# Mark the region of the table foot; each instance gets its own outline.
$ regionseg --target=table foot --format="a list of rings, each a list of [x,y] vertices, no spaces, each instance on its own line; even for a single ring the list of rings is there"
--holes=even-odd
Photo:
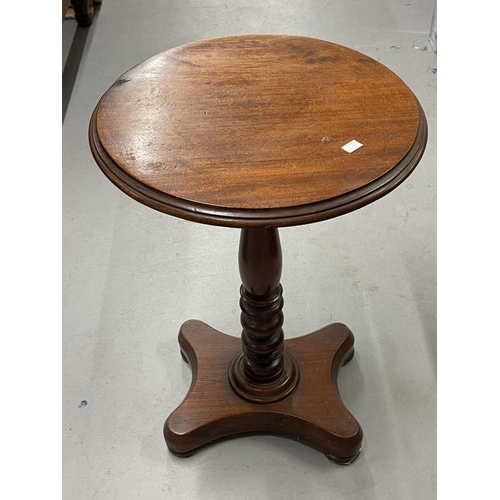
[[[347,354],[342,366],[344,366],[350,362],[353,359],[354,355],[354,348],[352,348],[348,354]]]
[[[295,362],[299,373],[298,381],[293,390],[283,399],[269,403],[255,403],[241,397],[233,390],[229,378],[229,367],[241,351],[241,339],[224,334],[199,321],[190,320],[181,327],[179,341],[183,355],[189,361],[193,374],[191,386],[184,400],[165,422],[164,435],[168,447],[175,455],[188,456],[202,446],[221,439],[246,434],[274,434],[294,439],[309,445],[321,451],[333,462],[345,464],[351,463],[359,454],[362,438],[362,428],[344,405],[338,392],[337,377],[339,369],[353,353],[354,336],[345,325],[336,323],[300,338],[285,340],[283,353]]]
[[[359,449],[358,453],[352,457],[344,458],[337,457],[333,455],[328,455],[327,453],[326,457],[332,462],[338,465],[344,465],[344,466],[352,464],[359,456],[361,451],[361,449]]]

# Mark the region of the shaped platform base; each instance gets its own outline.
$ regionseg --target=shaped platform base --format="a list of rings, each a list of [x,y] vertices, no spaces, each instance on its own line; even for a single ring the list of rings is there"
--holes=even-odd
[[[359,455],[363,435],[361,427],[344,405],[338,392],[337,377],[340,367],[352,358],[354,339],[352,332],[344,325],[339,323],[332,324],[306,336],[285,341],[285,354],[296,362],[299,370],[299,380],[292,392],[282,400],[271,403],[252,403],[235,394],[229,382],[228,369],[232,361],[241,351],[241,339],[224,334],[199,321],[191,320],[182,325],[179,334],[181,352],[192,368],[193,377],[190,389],[184,400],[165,422],[164,435],[168,447],[175,455],[188,456],[201,446],[223,438],[254,433],[280,435],[300,441],[322,451],[330,460],[342,464],[349,464]]]

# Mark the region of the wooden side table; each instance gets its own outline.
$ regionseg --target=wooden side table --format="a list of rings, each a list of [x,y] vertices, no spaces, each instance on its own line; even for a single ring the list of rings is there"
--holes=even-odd
[[[92,154],[105,175],[126,194],[156,210],[196,222],[241,228],[239,263],[241,279],[242,339],[224,334],[197,320],[186,321],[178,334],[182,354],[192,367],[193,380],[186,398],[168,418],[163,431],[171,452],[186,456],[213,440],[248,433],[271,433],[286,436],[316,447],[337,463],[350,463],[360,454],[362,428],[343,404],[336,385],[339,368],[353,356],[354,337],[346,325],[335,323],[300,338],[284,340],[281,284],[282,257],[278,228],[321,221],[347,213],[378,199],[399,185],[415,168],[423,154],[427,136],[426,118],[415,96],[396,74],[368,56],[337,44],[298,36],[246,35],[195,42],[161,53],[139,64],[119,78],[100,100],[91,118],[89,135]]]

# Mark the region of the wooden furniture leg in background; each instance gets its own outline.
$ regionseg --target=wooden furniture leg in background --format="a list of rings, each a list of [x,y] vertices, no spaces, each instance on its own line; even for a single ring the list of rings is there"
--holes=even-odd
[[[71,5],[73,8],[75,13],[75,17],[80,27],[87,27],[91,25],[93,21],[93,4],[92,0],[71,0]]]

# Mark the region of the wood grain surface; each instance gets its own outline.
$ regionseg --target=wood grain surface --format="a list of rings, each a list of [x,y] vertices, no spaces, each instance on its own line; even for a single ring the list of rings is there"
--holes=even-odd
[[[106,175],[125,192],[139,201],[160,211],[199,222],[240,227],[286,226],[322,220],[354,210],[384,195],[405,179],[417,164],[425,148],[427,129],[424,113],[411,90],[389,69],[366,55],[333,43],[304,37],[268,35],[244,35],[194,42],[159,54],[139,64],[120,77],[101,99],[90,121],[90,143],[95,159]],[[364,145],[351,154],[341,148],[353,139]]]
[[[218,440],[240,435],[270,433],[290,438],[311,446],[323,452],[332,461],[343,464],[349,464],[359,455],[363,434],[362,428],[343,403],[338,387],[337,380],[340,369],[352,356],[354,339],[352,332],[343,324],[335,323],[302,337],[285,341],[285,352],[299,364],[301,377],[295,389],[287,398],[268,404],[255,404],[238,397],[228,383],[227,366],[242,348],[238,338],[224,334],[199,321],[190,320],[182,325],[179,335],[179,340],[184,357],[190,363],[192,370],[192,382],[188,394],[179,406],[167,419],[164,426],[164,436],[169,449],[176,454],[187,457],[201,447]]]

